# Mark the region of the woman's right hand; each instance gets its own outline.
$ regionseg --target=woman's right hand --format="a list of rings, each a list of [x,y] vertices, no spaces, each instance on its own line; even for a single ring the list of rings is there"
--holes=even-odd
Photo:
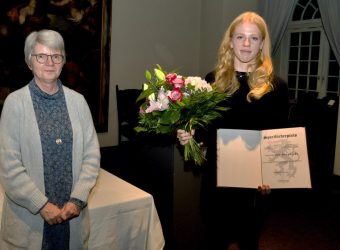
[[[184,145],[188,143],[191,138],[192,140],[193,135],[195,134],[195,130],[191,130],[191,132],[188,132],[184,130],[180,129],[178,130],[177,131],[177,138],[178,138],[181,145]]]

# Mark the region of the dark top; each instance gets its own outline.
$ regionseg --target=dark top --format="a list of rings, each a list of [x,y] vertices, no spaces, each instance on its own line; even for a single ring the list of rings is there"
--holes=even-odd
[[[248,78],[247,73],[243,72],[237,72],[237,77],[240,83],[240,88],[223,104],[230,108],[223,116],[221,119],[215,121],[208,130],[208,133],[200,133],[201,140],[210,148],[208,157],[216,160],[216,129],[221,128],[260,130],[278,128],[283,128],[288,126],[288,110],[289,106],[288,89],[286,82],[275,76],[272,83],[274,90],[266,94],[261,98],[248,103],[246,97],[250,90],[247,82]],[[209,74],[210,81],[214,81],[213,77]]]
[[[274,90],[266,94],[258,100],[254,100],[251,102],[246,101],[246,97],[250,90],[247,82],[248,78],[247,73],[243,72],[237,72],[237,77],[240,83],[240,87],[232,96],[227,104],[231,109],[224,115],[223,120],[218,122],[218,125],[224,128],[246,129],[257,130],[285,127],[288,125],[288,85],[281,79],[275,76],[272,83]]]
[[[258,245],[259,229],[261,222],[261,217],[260,208],[263,204],[263,196],[259,194],[256,189],[238,188],[224,188],[216,187],[216,132],[218,128],[227,128],[257,130],[288,127],[288,87],[286,83],[278,77],[274,77],[272,84],[274,89],[258,100],[248,102],[246,97],[250,89],[247,82],[248,78],[247,73],[243,72],[237,72],[237,77],[240,83],[240,87],[230,98],[225,104],[230,108],[223,116],[220,120],[215,121],[206,131],[197,131],[197,141],[202,141],[207,147],[207,162],[203,167],[203,171],[201,191],[201,211],[206,222],[213,229],[211,242],[218,242],[222,239],[227,242],[221,242],[222,248],[229,242],[238,241],[242,249],[257,249]],[[213,74],[210,73],[206,79],[209,83],[214,81]]]
[[[72,147],[73,143],[72,136],[72,128],[67,108],[64,94],[61,82],[58,82],[59,91],[54,94],[50,95],[42,91],[33,80],[29,86],[38,125],[41,139],[42,152],[43,156],[44,172],[45,194],[50,202],[61,208],[65,203],[69,201],[73,183],[72,172]],[[44,229],[42,245],[42,249],[51,249],[55,250],[60,249],[64,250],[69,249],[69,238],[70,230],[68,221],[55,225],[50,225],[44,222]]]

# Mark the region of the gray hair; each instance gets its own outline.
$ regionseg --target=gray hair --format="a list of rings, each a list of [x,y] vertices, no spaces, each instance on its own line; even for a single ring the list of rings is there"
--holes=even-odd
[[[65,49],[63,37],[62,38],[61,34],[53,30],[43,29],[45,30],[35,31],[31,32],[27,37],[25,41],[24,51],[26,64],[30,65],[31,54],[35,47],[38,43],[48,47],[49,48],[53,49],[60,50],[65,59]]]

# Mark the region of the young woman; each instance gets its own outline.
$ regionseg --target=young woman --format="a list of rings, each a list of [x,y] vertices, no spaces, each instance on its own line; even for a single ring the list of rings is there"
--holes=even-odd
[[[270,192],[270,186],[259,184],[259,190],[236,188],[216,188],[216,129],[221,128],[249,129],[256,130],[284,127],[288,126],[288,88],[286,83],[274,75],[271,57],[271,44],[266,23],[260,16],[253,12],[245,12],[237,17],[227,29],[219,49],[218,62],[214,71],[209,76],[210,80],[217,86],[219,90],[227,93],[232,97],[226,104],[230,109],[221,120],[215,122],[208,132],[197,131],[196,135],[207,147],[207,163],[204,167],[203,172],[201,192],[202,213],[206,222],[208,239],[207,246],[214,246],[210,249],[228,249],[228,245],[237,249],[258,249],[260,226],[262,219],[261,215],[263,195]],[[178,129],[177,136],[181,144],[185,145],[195,133],[195,130],[190,133]]]

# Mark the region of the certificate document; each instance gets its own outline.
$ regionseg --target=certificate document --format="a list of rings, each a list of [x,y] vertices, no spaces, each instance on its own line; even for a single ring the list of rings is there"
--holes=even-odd
[[[226,187],[257,188],[260,184],[268,185],[272,188],[311,188],[310,172],[306,139],[305,128],[301,127],[293,127],[295,128],[272,129],[259,131],[253,130],[221,129],[217,130],[217,186]]]

